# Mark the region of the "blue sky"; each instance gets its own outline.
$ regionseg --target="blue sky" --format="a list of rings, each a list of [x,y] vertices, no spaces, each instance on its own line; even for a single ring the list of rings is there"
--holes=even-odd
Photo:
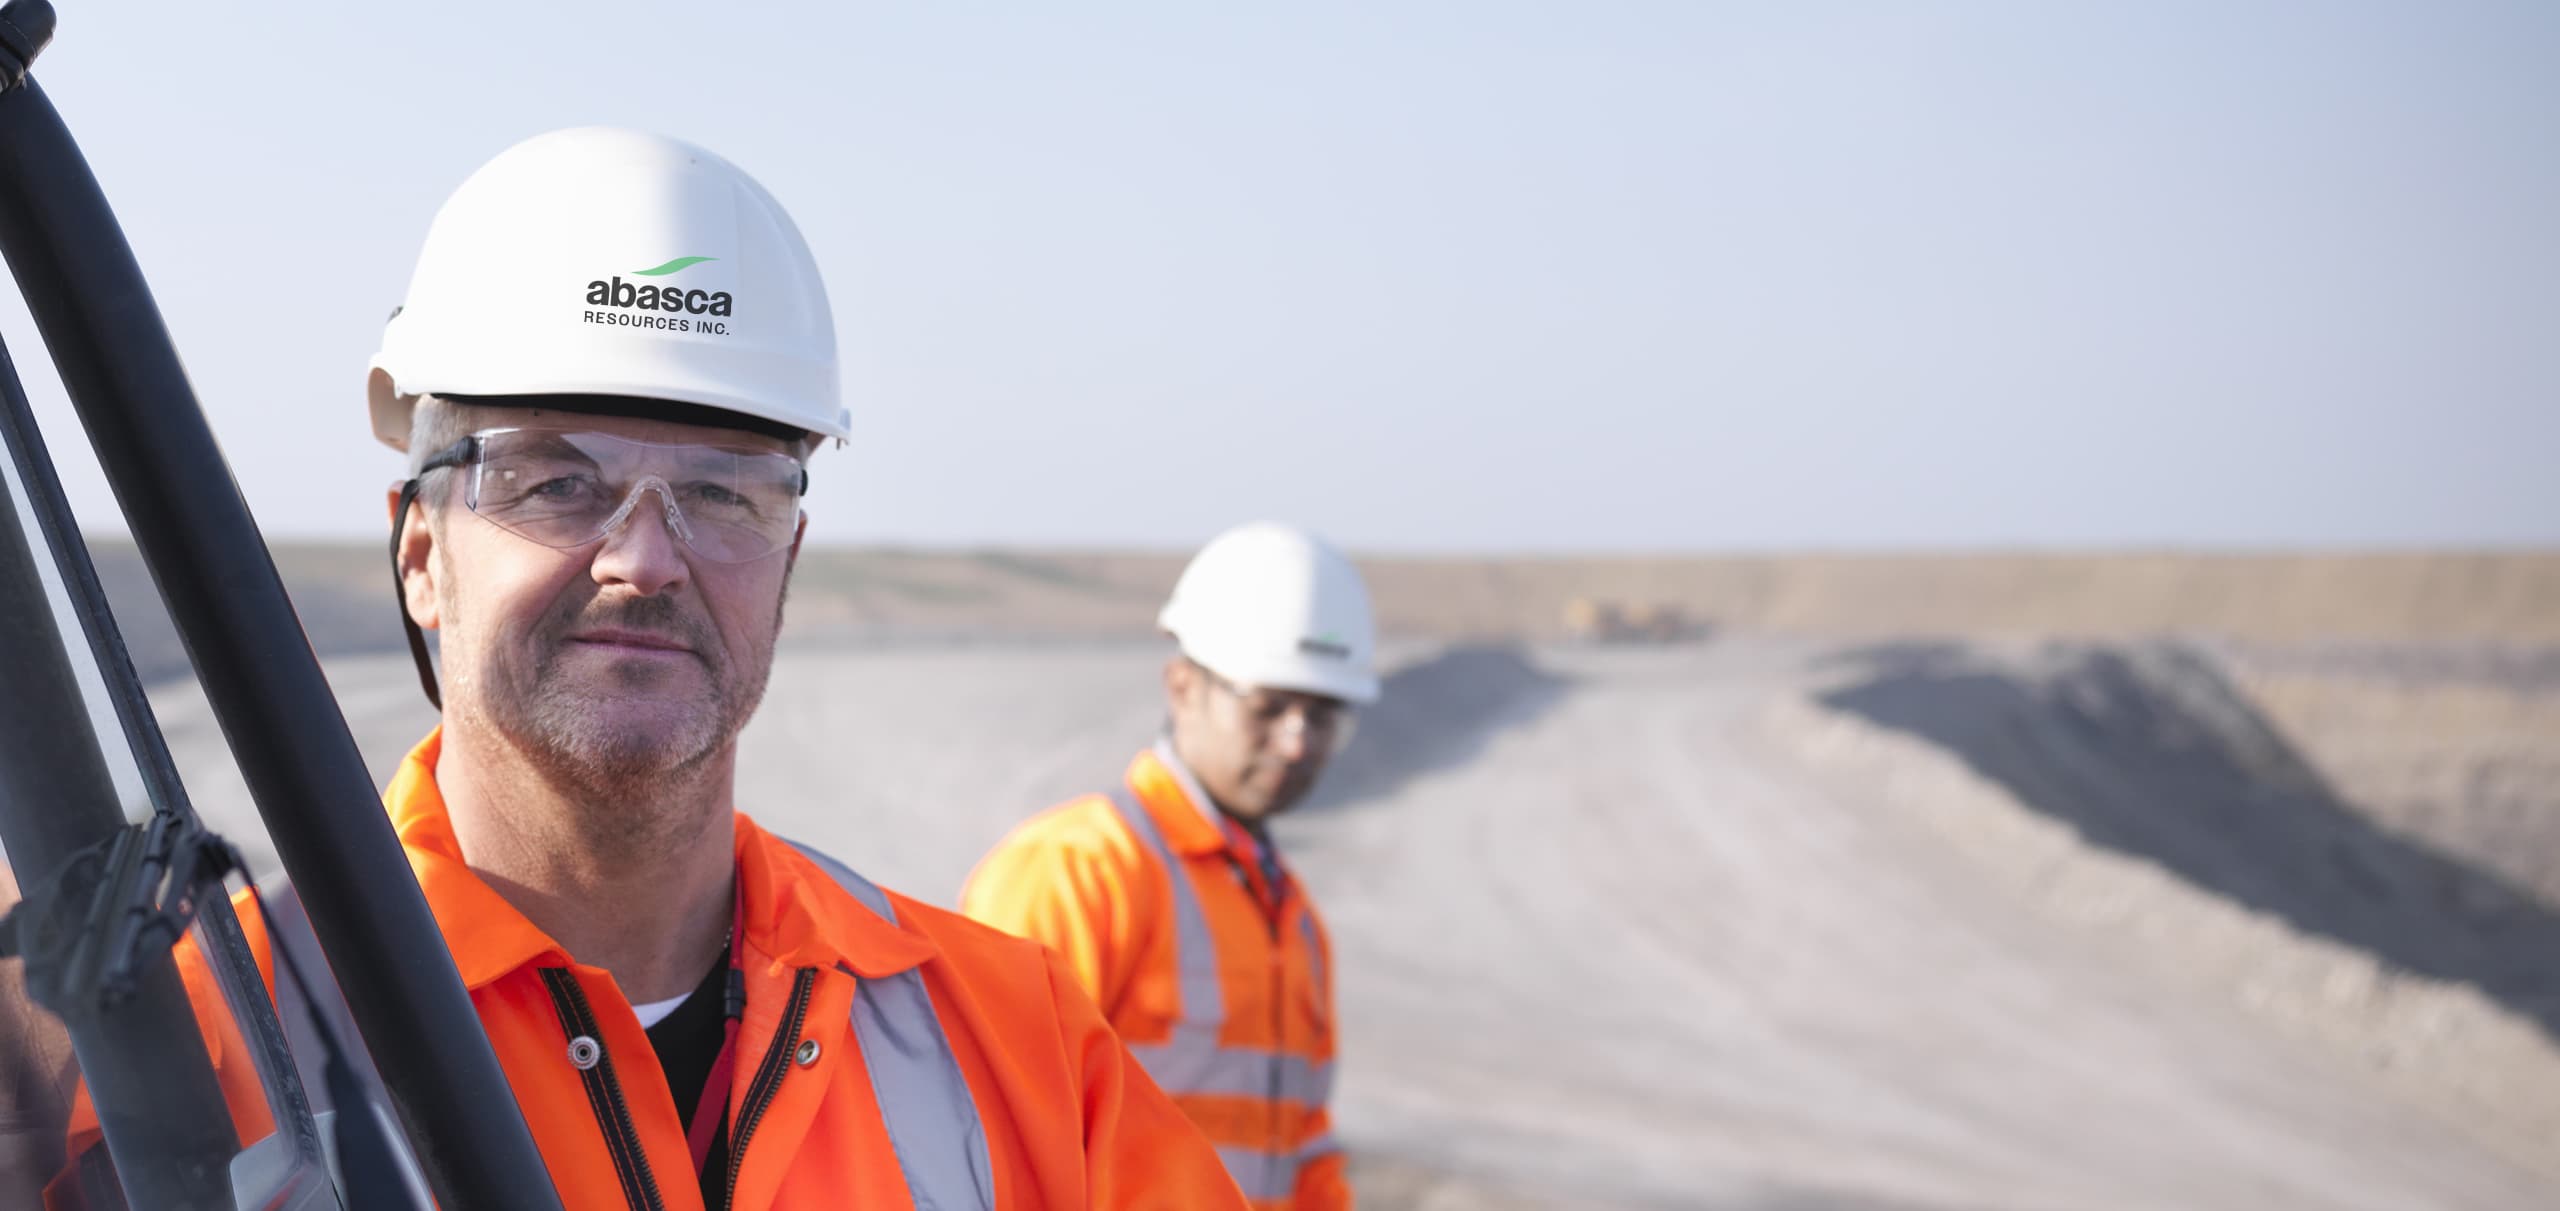
[[[121,213],[245,492],[271,535],[375,537],[397,458],[368,439],[361,374],[436,205],[478,162],[533,132],[602,121],[696,140],[754,172],[793,212],[828,274],[858,438],[814,467],[816,541],[1184,547],[1239,519],[1278,515],[1379,551],[1700,551],[1802,548],[2555,546],[2560,531],[2560,6],[2543,3],[2007,4],[527,5],[496,9],[269,3],[251,28],[221,6],[58,4],[63,28],[38,68]],[[13,294],[0,318],[94,530],[120,528]]]

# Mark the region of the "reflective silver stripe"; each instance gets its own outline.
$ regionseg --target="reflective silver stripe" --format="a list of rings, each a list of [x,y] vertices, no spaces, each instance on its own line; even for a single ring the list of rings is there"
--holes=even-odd
[[[877,916],[893,924],[897,922],[894,910],[884,891],[831,856],[802,843],[785,839],[792,848],[828,874],[841,888],[861,902]]]
[[[911,1199],[918,1211],[992,1211],[994,1204],[989,1148],[974,1099],[934,1008],[919,967],[875,980],[859,977],[850,1019]],[[883,891],[836,860],[808,846],[791,841],[794,848],[828,874],[843,889],[884,920],[896,924],[894,909]]]
[[[1262,1201],[1289,1199],[1295,1192],[1297,1163],[1295,1156],[1279,1156],[1244,1147],[1221,1145],[1215,1150],[1247,1199]]]
[[[1206,1034],[1209,1045],[1215,1047],[1217,1031],[1225,1018],[1214,938],[1180,856],[1173,851],[1150,815],[1125,786],[1115,786],[1109,793],[1112,804],[1127,824],[1159,858],[1168,877],[1175,909],[1177,975],[1182,999],[1181,1020],[1175,1032],[1178,1037],[1186,1030]]]
[[[1292,1153],[1269,1153],[1245,1146],[1221,1145],[1216,1148],[1222,1161],[1248,1198],[1264,1200],[1288,1199],[1293,1195],[1298,1177],[1303,1166],[1320,1158],[1341,1151],[1330,1132],[1324,1132],[1308,1140]]]
[[[1178,1087],[1159,1075],[1157,1083],[1172,1092],[1282,1100],[1315,1106],[1324,1104],[1329,1097],[1333,1075],[1331,1062],[1313,1062],[1300,1057],[1255,1048],[1231,1046],[1184,1050],[1171,1045],[1130,1045],[1130,1050],[1148,1065],[1151,1076],[1158,1072],[1153,1058],[1158,1054],[1179,1055],[1188,1079]]]
[[[1163,1088],[1176,1093],[1236,1092],[1255,1097],[1268,1096],[1270,1053],[1221,1048],[1218,1037],[1225,1017],[1215,941],[1183,863],[1167,842],[1150,815],[1125,786],[1115,786],[1108,795],[1123,820],[1156,855],[1166,873],[1174,904],[1176,971],[1182,1006],[1166,1042],[1129,1045],[1129,1049]]]
[[[1300,908],[1300,929],[1309,954],[1311,977],[1314,989],[1318,996],[1329,1000],[1330,990],[1326,983],[1325,956],[1312,908],[1302,902]]]
[[[1182,1004],[1180,1017],[1167,1043],[1129,1046],[1163,1087],[1178,1092],[1269,1098],[1275,1096],[1273,1065],[1278,1065],[1276,1097],[1319,1105],[1329,1096],[1333,1065],[1253,1047],[1220,1046],[1217,1035],[1224,1018],[1216,945],[1184,863],[1168,844],[1153,819],[1124,785],[1107,792],[1116,810],[1165,866],[1174,901],[1176,964]],[[1305,925],[1312,939],[1312,921]]]
[[[1325,951],[1312,906],[1301,903],[1299,920],[1309,959],[1313,992],[1322,1002],[1326,1016],[1330,1019],[1332,991],[1328,982]],[[1328,1103],[1333,1081],[1333,1064],[1329,1061],[1318,1063],[1295,1060],[1307,1070],[1302,1074],[1284,1073],[1282,1084],[1284,1095],[1318,1106]],[[1303,1095],[1288,1091],[1304,1089]]]
[[[1129,1045],[1129,1049],[1167,1092],[1285,1100],[1319,1107],[1329,1099],[1333,1065],[1259,1048],[1220,1045],[1218,1032],[1224,1018],[1216,943],[1186,866],[1136,796],[1123,783],[1106,792],[1117,813],[1163,865],[1173,897],[1177,976],[1182,998],[1181,1013],[1166,1043]],[[1252,1148],[1221,1146],[1218,1151],[1230,1174],[1250,1199],[1288,1198],[1294,1190],[1299,1153],[1277,1155]],[[1312,942],[1312,920],[1304,925]]]
[[[993,1211],[993,1186],[987,1142],[972,1094],[942,1028],[919,968],[880,979],[857,979],[857,993],[850,1019],[910,1196],[919,1211]],[[267,930],[273,945],[287,949],[305,978],[315,982],[316,1007],[304,998],[278,961],[275,982],[279,1017],[298,1066],[315,1078],[304,1081],[316,1114],[331,1108],[325,1083],[316,1079],[325,1055],[314,1013],[324,1014],[349,1046],[350,1058],[370,1096],[387,1105],[381,1083],[312,934],[305,910],[288,882],[281,879],[260,889],[270,913]],[[794,846],[864,906],[894,925],[897,916],[885,893],[832,858],[795,842]]]

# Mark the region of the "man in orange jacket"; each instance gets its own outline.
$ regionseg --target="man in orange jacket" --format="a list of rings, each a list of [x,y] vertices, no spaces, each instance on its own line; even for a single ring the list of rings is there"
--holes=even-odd
[[[1145,1074],[1062,963],[1039,947],[874,886],[830,857],[769,834],[732,806],[737,739],[765,688],[800,538],[807,457],[822,438],[846,438],[829,308],[808,248],[778,204],[748,176],[703,149],[631,131],[581,128],[513,147],[470,178],[437,215],[404,306],[393,317],[369,376],[376,436],[410,454],[412,476],[393,496],[393,561],[421,675],[443,721],[407,758],[385,795],[399,836],[565,1205],[573,1209],[843,1207],[1198,1209],[1242,1206],[1208,1141]],[[279,947],[307,974],[324,970],[289,889],[242,921],[293,1038],[346,1011],[329,988],[307,997],[274,973]],[[245,1138],[257,1138],[267,1118],[250,1065],[208,1032]],[[442,696],[417,627],[442,634]],[[78,1124],[74,1152],[95,1142],[94,1124]],[[211,994],[190,955],[191,985]]]
[[[968,915],[1043,942],[1062,957],[1156,1079],[1205,1130],[1256,1209],[1347,1209],[1352,1199],[1327,1113],[1336,1043],[1330,942],[1313,905],[1274,847],[1267,823],[1304,798],[1351,728],[1353,706],[1375,699],[1374,632],[1366,589],[1352,563],[1314,536],[1287,526],[1257,523],[1222,534],[1190,563],[1159,620],[1180,646],[1163,671],[1168,731],[1108,788],[1052,809],[1016,829],[976,867],[962,895]]]

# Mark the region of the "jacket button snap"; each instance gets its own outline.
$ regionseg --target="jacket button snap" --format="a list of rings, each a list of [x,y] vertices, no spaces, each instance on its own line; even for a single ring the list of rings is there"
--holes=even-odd
[[[599,1061],[602,1054],[601,1047],[595,1039],[581,1034],[569,1041],[568,1054],[571,1063],[581,1071],[593,1068]]]
[[[804,1039],[798,1046],[795,1057],[798,1064],[804,1067],[810,1066],[816,1062],[821,1052],[820,1044],[815,1039]]]

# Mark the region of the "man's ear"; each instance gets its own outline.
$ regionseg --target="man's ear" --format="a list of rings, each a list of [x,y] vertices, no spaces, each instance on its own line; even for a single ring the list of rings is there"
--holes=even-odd
[[[398,547],[395,557],[403,593],[403,604],[411,619],[423,630],[438,629],[437,588],[434,578],[434,534],[429,524],[425,502],[413,499],[409,504],[406,518],[399,515],[401,488],[396,485],[389,490],[387,506],[392,521],[400,526]]]

